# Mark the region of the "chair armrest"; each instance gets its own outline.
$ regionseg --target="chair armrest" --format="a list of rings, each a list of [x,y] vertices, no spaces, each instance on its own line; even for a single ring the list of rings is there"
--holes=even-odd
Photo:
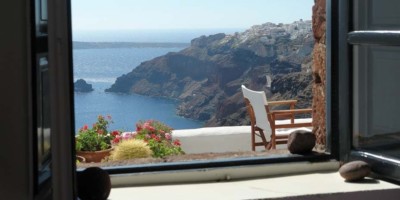
[[[312,109],[294,109],[290,110],[275,110],[271,111],[271,114],[274,115],[291,114],[295,114],[306,113],[312,113]]]
[[[312,126],[312,123],[295,123],[294,116],[296,114],[308,113],[312,113],[312,109],[296,109],[292,110],[275,110],[270,113],[271,114],[272,122],[270,122],[273,127],[278,128],[288,128],[305,127]],[[282,118],[281,116],[291,116],[290,120],[291,118],[290,124],[275,124],[275,120]]]
[[[268,101],[268,105],[274,106],[277,105],[294,104],[298,103],[297,102],[297,100],[283,100],[281,101]]]
[[[276,110],[270,111],[270,114],[272,121],[277,120],[287,119],[291,119],[291,123],[294,124],[295,116],[297,114],[308,113],[312,114],[312,109],[291,109],[289,110]]]

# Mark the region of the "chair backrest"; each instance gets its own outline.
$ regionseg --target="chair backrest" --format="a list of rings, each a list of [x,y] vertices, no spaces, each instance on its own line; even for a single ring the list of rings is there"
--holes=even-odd
[[[247,88],[243,85],[241,85],[244,98],[247,100],[251,107],[252,112],[254,112],[254,117],[255,122],[251,122],[254,123],[258,127],[264,130],[267,138],[270,138],[271,133],[271,129],[266,108],[267,104],[268,105],[265,93],[264,91],[254,91]]]

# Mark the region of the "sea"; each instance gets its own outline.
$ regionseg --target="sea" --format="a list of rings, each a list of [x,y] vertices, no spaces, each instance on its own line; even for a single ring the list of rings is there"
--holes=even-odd
[[[108,48],[78,49],[73,49],[73,62],[74,80],[83,79],[93,86],[94,91],[87,93],[74,92],[75,120],[75,131],[85,125],[91,126],[96,120],[98,115],[111,115],[113,123],[108,127],[113,130],[116,129],[126,131],[131,131],[135,129],[135,125],[138,121],[149,120],[159,120],[175,129],[181,129],[198,128],[203,126],[204,122],[182,117],[176,114],[176,109],[179,102],[170,99],[149,97],[135,94],[127,94],[107,93],[103,91],[108,88],[115,82],[116,78],[131,71],[141,63],[159,56],[165,55],[169,52],[177,52],[183,49],[183,47],[172,47],[152,47]],[[221,30],[209,29],[211,30],[159,31],[140,32],[128,31],[89,31],[73,32],[73,41],[90,42],[156,42],[185,43],[190,44],[190,40],[200,36],[224,32],[229,34],[239,30],[237,29],[227,29]]]
[[[106,48],[102,49],[79,49],[73,50],[74,78],[76,80],[81,78],[92,84],[94,91],[87,93],[74,92],[75,116],[75,126],[76,130],[86,124],[91,126],[96,120],[98,115],[111,115],[113,123],[109,125],[111,129],[118,129],[127,131],[134,130],[135,125],[138,121],[152,119],[161,121],[176,129],[195,128],[203,126],[201,122],[181,117],[176,115],[176,107],[178,102],[171,100],[144,96],[133,94],[125,94],[107,93],[103,91],[110,87],[115,81],[117,77],[129,72],[142,62],[167,53],[182,50],[179,48]]]

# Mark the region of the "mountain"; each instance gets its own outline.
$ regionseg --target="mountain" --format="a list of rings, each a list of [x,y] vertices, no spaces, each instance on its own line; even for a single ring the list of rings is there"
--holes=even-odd
[[[312,95],[311,88],[312,78],[311,74],[312,52],[314,41],[311,29],[311,21],[304,21],[300,20],[290,24],[280,24],[268,23],[253,26],[244,32],[227,35],[222,33],[193,39],[189,47],[177,52],[164,55],[142,63],[130,72],[119,77],[116,81],[106,92],[127,93],[134,93],[143,95],[176,99],[180,101],[177,111],[178,115],[198,120],[205,121],[207,126],[238,125],[249,123],[240,87],[243,84],[254,90],[264,90],[270,100],[287,99],[299,99],[299,108],[310,107]]]
[[[174,48],[172,47],[184,48],[189,46],[189,44],[185,43],[148,43],[128,42],[87,42],[73,41],[73,48],[76,49],[93,49],[114,48],[158,48],[156,47],[163,48]]]

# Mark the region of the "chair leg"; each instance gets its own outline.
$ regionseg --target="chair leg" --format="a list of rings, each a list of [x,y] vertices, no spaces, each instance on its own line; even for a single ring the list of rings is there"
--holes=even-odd
[[[268,148],[268,143],[264,134],[263,130],[260,129],[259,131],[260,135],[261,138],[263,143],[266,150],[268,150],[269,146]]]
[[[255,145],[256,147],[255,142],[255,133],[256,135],[255,130],[253,126],[251,129],[251,139],[252,147],[252,151],[255,151]]]
[[[271,141],[270,141],[272,144],[271,143],[272,149],[276,149],[276,142],[275,129],[270,130],[272,131],[271,137]]]

